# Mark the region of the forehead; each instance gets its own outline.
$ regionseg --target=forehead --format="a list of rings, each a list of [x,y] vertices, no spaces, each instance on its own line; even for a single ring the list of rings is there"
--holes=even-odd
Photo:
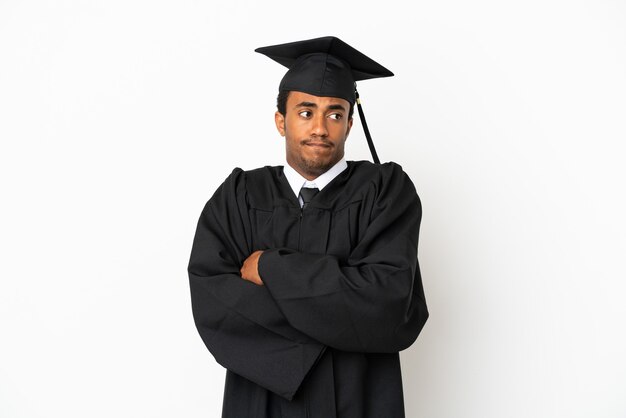
[[[326,107],[332,105],[338,104],[343,106],[347,109],[349,109],[350,105],[348,101],[342,98],[322,96],[317,96],[302,92],[298,91],[290,91],[287,102],[287,107],[293,107],[303,102],[306,102],[316,104],[319,108]]]

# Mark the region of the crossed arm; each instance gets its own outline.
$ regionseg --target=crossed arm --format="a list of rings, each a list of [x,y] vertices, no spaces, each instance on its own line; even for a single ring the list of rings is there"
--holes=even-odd
[[[408,180],[391,175],[381,180],[381,188],[367,231],[347,261],[330,255],[303,253],[286,248],[274,248],[258,251],[252,248],[251,227],[247,214],[244,185],[241,181],[242,170],[237,169],[225,182],[207,204],[199,220],[189,265],[192,307],[197,328],[207,347],[219,363],[228,369],[290,400],[307,373],[324,352],[326,346],[339,350],[361,352],[397,352],[409,346],[416,338],[428,316],[416,256],[421,207],[413,186]]]

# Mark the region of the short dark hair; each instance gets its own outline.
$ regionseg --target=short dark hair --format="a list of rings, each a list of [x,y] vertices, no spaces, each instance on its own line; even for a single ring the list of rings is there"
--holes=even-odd
[[[277,108],[278,112],[285,116],[286,116],[286,107],[287,101],[290,91],[288,90],[279,91],[277,98]],[[354,103],[350,102],[349,101],[350,105],[348,119],[350,119],[353,117],[354,109]]]

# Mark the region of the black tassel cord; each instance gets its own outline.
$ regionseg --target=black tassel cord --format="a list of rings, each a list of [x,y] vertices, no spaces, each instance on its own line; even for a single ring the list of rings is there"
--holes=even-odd
[[[355,90],[355,94],[357,106],[360,118],[368,144],[374,163],[381,164],[377,154],[366,122],[365,117],[360,101],[358,91]]]

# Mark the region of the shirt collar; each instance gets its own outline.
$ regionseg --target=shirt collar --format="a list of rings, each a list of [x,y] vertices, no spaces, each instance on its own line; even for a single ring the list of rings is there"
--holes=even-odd
[[[307,187],[318,188],[320,191],[334,179],[338,175],[348,167],[345,158],[342,158],[332,167],[324,173],[315,179],[310,181],[306,179],[287,163],[285,163],[283,171],[296,197],[299,196],[300,190],[303,187]]]

